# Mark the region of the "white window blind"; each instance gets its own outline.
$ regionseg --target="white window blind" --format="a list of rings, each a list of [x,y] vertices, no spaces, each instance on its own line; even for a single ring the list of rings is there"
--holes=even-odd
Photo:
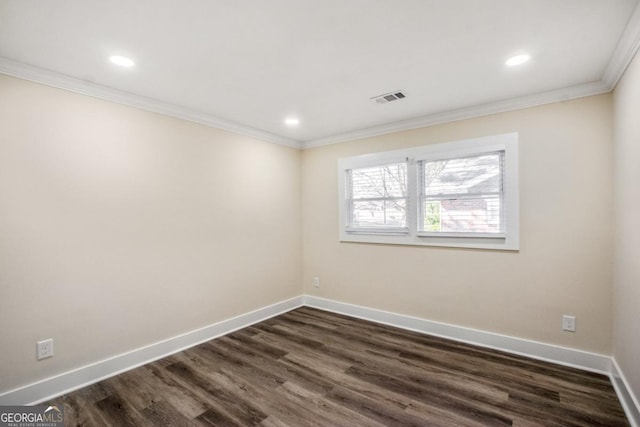
[[[348,229],[352,231],[380,230],[390,232],[394,231],[401,232],[406,230],[407,222],[406,214],[407,204],[407,167],[406,163],[394,163],[371,167],[350,169],[346,171],[347,175],[347,188],[349,211]]]
[[[493,236],[503,235],[505,230],[503,213],[504,199],[503,173],[504,169],[504,150],[479,155],[420,162],[420,211],[419,232],[424,235],[428,234],[441,235],[465,235],[480,236],[485,234]]]

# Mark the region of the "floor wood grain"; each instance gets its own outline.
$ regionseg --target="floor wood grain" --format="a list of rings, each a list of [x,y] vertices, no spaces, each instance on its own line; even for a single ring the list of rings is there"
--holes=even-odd
[[[628,426],[623,410],[607,376],[574,369],[304,307],[287,313],[63,396],[47,403],[65,405],[66,425],[102,426],[495,426]]]

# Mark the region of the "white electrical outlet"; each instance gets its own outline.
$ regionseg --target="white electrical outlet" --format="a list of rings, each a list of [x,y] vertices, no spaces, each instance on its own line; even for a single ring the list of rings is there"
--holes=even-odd
[[[565,331],[575,332],[576,330],[576,318],[575,316],[563,315],[562,320],[562,329]]]
[[[48,340],[38,341],[37,344],[37,359],[39,360],[51,357],[54,355],[54,350],[53,339],[46,339]]]
[[[318,276],[314,276],[316,277],[313,277],[313,286],[317,288],[321,287],[320,286],[320,278]]]

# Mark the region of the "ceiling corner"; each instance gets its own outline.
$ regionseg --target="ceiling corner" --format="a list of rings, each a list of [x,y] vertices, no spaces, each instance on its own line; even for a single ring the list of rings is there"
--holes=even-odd
[[[602,80],[609,90],[613,90],[621,77],[640,47],[640,3],[638,3],[626,26],[624,31],[612,55],[603,75]]]

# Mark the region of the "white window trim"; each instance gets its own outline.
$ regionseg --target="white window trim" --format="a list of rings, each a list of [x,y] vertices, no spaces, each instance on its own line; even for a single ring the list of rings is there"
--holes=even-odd
[[[441,143],[406,149],[375,153],[339,159],[338,164],[339,200],[339,241],[350,242],[451,247],[505,250],[519,250],[519,202],[518,133],[505,134],[445,143]],[[505,230],[504,234],[448,233],[418,232],[418,205],[419,201],[418,188],[418,162],[424,160],[437,160],[481,154],[504,150],[504,212]],[[408,161],[407,174],[408,179],[407,186],[408,191],[407,210],[407,228],[392,230],[364,229],[349,229],[348,224],[348,210],[346,192],[346,170],[376,166]]]

